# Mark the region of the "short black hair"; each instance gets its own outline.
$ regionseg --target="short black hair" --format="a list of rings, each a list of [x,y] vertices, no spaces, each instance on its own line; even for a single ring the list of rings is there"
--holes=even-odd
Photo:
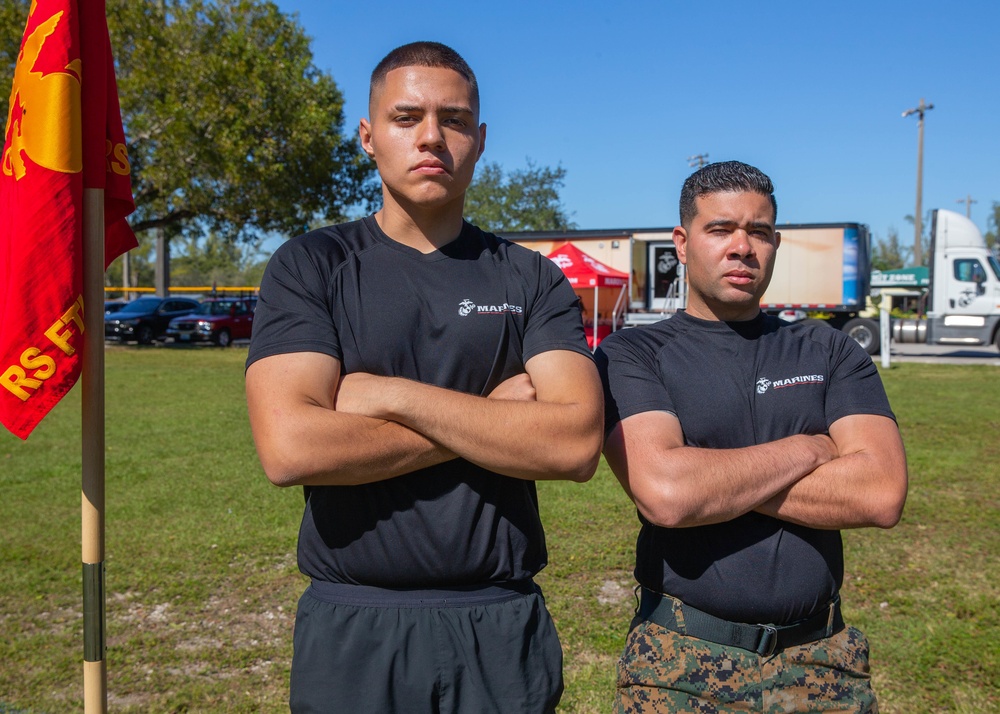
[[[441,43],[429,41],[418,41],[398,47],[385,56],[373,70],[370,83],[369,106],[374,98],[377,90],[384,84],[387,74],[394,69],[416,66],[451,69],[464,77],[469,84],[475,109],[479,106],[478,82],[474,73],[466,61],[453,49]]]
[[[700,196],[714,193],[731,192],[747,192],[760,194],[769,197],[774,213],[774,220],[777,220],[777,207],[772,180],[757,168],[738,161],[727,161],[708,164],[688,177],[683,186],[680,198],[680,217],[681,225],[687,228],[697,214],[695,199]]]

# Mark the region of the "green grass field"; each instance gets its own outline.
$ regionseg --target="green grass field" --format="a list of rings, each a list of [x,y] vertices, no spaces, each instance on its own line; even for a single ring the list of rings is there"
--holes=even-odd
[[[295,541],[302,504],[301,489],[277,490],[267,482],[257,462],[247,424],[242,377],[246,349],[114,348],[107,350],[107,603],[109,700],[111,712],[284,712],[294,609],[305,582],[295,567]],[[846,620],[864,629],[871,640],[874,679],[884,712],[1000,712],[1000,372],[995,367],[903,364],[883,375],[907,445],[911,478],[910,496],[901,524],[891,531],[863,530],[845,533],[847,568],[844,591]],[[0,429],[0,712],[58,713],[82,710],[82,643],[80,539],[80,392],[76,388],[24,443]],[[633,606],[631,567],[637,523],[634,510],[605,466],[587,485],[548,483],[539,487],[552,564],[538,577],[564,642],[567,688],[561,712],[608,712],[616,662]]]

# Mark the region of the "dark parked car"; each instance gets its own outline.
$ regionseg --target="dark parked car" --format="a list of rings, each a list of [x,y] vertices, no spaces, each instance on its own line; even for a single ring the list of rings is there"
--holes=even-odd
[[[122,309],[127,303],[122,300],[106,300],[104,304],[104,309],[105,315],[116,312]]]
[[[105,314],[105,339],[127,341],[133,340],[145,345],[164,337],[170,320],[178,316],[188,314],[198,308],[198,302],[191,298],[143,296],[129,303],[120,310],[111,314]]]
[[[172,320],[165,334],[178,342],[210,341],[224,347],[230,345],[233,339],[245,339],[250,337],[256,298],[211,298],[203,301],[195,312]]]

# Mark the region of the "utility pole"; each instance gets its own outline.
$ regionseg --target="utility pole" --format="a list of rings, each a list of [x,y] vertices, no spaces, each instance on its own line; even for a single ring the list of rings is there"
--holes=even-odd
[[[706,165],[709,154],[707,153],[693,155],[686,158],[690,167],[695,167],[696,165],[699,169]]]
[[[976,200],[971,198],[971,194],[967,194],[967,197],[963,199],[957,199],[956,203],[966,203],[966,217],[971,219],[971,204],[979,202]]]
[[[934,108],[934,104],[926,104],[922,97],[918,106],[903,112],[902,117],[907,117],[915,114],[918,115],[918,150],[917,173],[916,205],[914,219],[915,231],[914,254],[914,263],[917,267],[922,264],[922,176],[923,154],[924,119],[925,112]]]

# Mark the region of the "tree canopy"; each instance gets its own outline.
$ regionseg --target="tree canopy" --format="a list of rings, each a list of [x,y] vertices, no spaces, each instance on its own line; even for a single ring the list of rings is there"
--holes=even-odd
[[[199,286],[258,286],[269,255],[262,248],[263,241],[232,241],[210,232],[202,236],[192,234],[176,236],[171,242],[171,256],[170,279],[171,288]],[[149,232],[137,235],[139,246],[130,252],[130,286],[148,286],[154,284],[156,240]],[[123,286],[123,262],[117,259],[109,267],[105,276],[105,285],[110,288]]]
[[[30,5],[30,0],[0,0],[0,69],[3,73],[0,88],[0,112],[6,125],[9,100],[8,96],[10,88],[9,83],[13,77],[15,65]]]
[[[933,208],[925,211],[925,215],[921,223],[921,265],[925,266],[929,266],[930,262],[930,233],[932,224],[933,212]],[[908,246],[901,252],[906,265],[914,265],[914,250],[913,239],[910,239]],[[916,225],[913,214],[907,214],[903,219],[912,226]]]
[[[896,269],[904,267],[907,255],[912,253],[912,249],[904,249],[901,244],[898,231],[893,227],[888,230],[888,234],[885,240],[877,239],[873,247],[872,264],[873,269],[884,271]]]
[[[562,166],[554,168],[537,166],[528,159],[527,168],[514,170],[506,174],[498,163],[484,163],[478,168],[476,177],[466,194],[465,214],[469,221],[486,230],[497,232],[501,231],[562,230],[575,227],[561,203],[559,191],[564,182],[566,171]]]
[[[342,220],[351,206],[371,200],[378,188],[372,181],[373,167],[352,135],[344,135],[343,98],[332,77],[315,67],[305,30],[272,2],[257,0],[106,0],[137,210],[129,220],[136,232],[162,227],[168,235],[213,233],[225,239],[254,240],[266,231],[292,234],[304,231],[314,219]],[[0,62],[10,77],[30,0],[0,0]]]
[[[998,244],[1000,244],[1000,236],[997,235],[1000,233],[1000,202],[992,201],[991,212],[987,221],[987,232],[984,236],[988,247],[995,252],[997,252]]]

